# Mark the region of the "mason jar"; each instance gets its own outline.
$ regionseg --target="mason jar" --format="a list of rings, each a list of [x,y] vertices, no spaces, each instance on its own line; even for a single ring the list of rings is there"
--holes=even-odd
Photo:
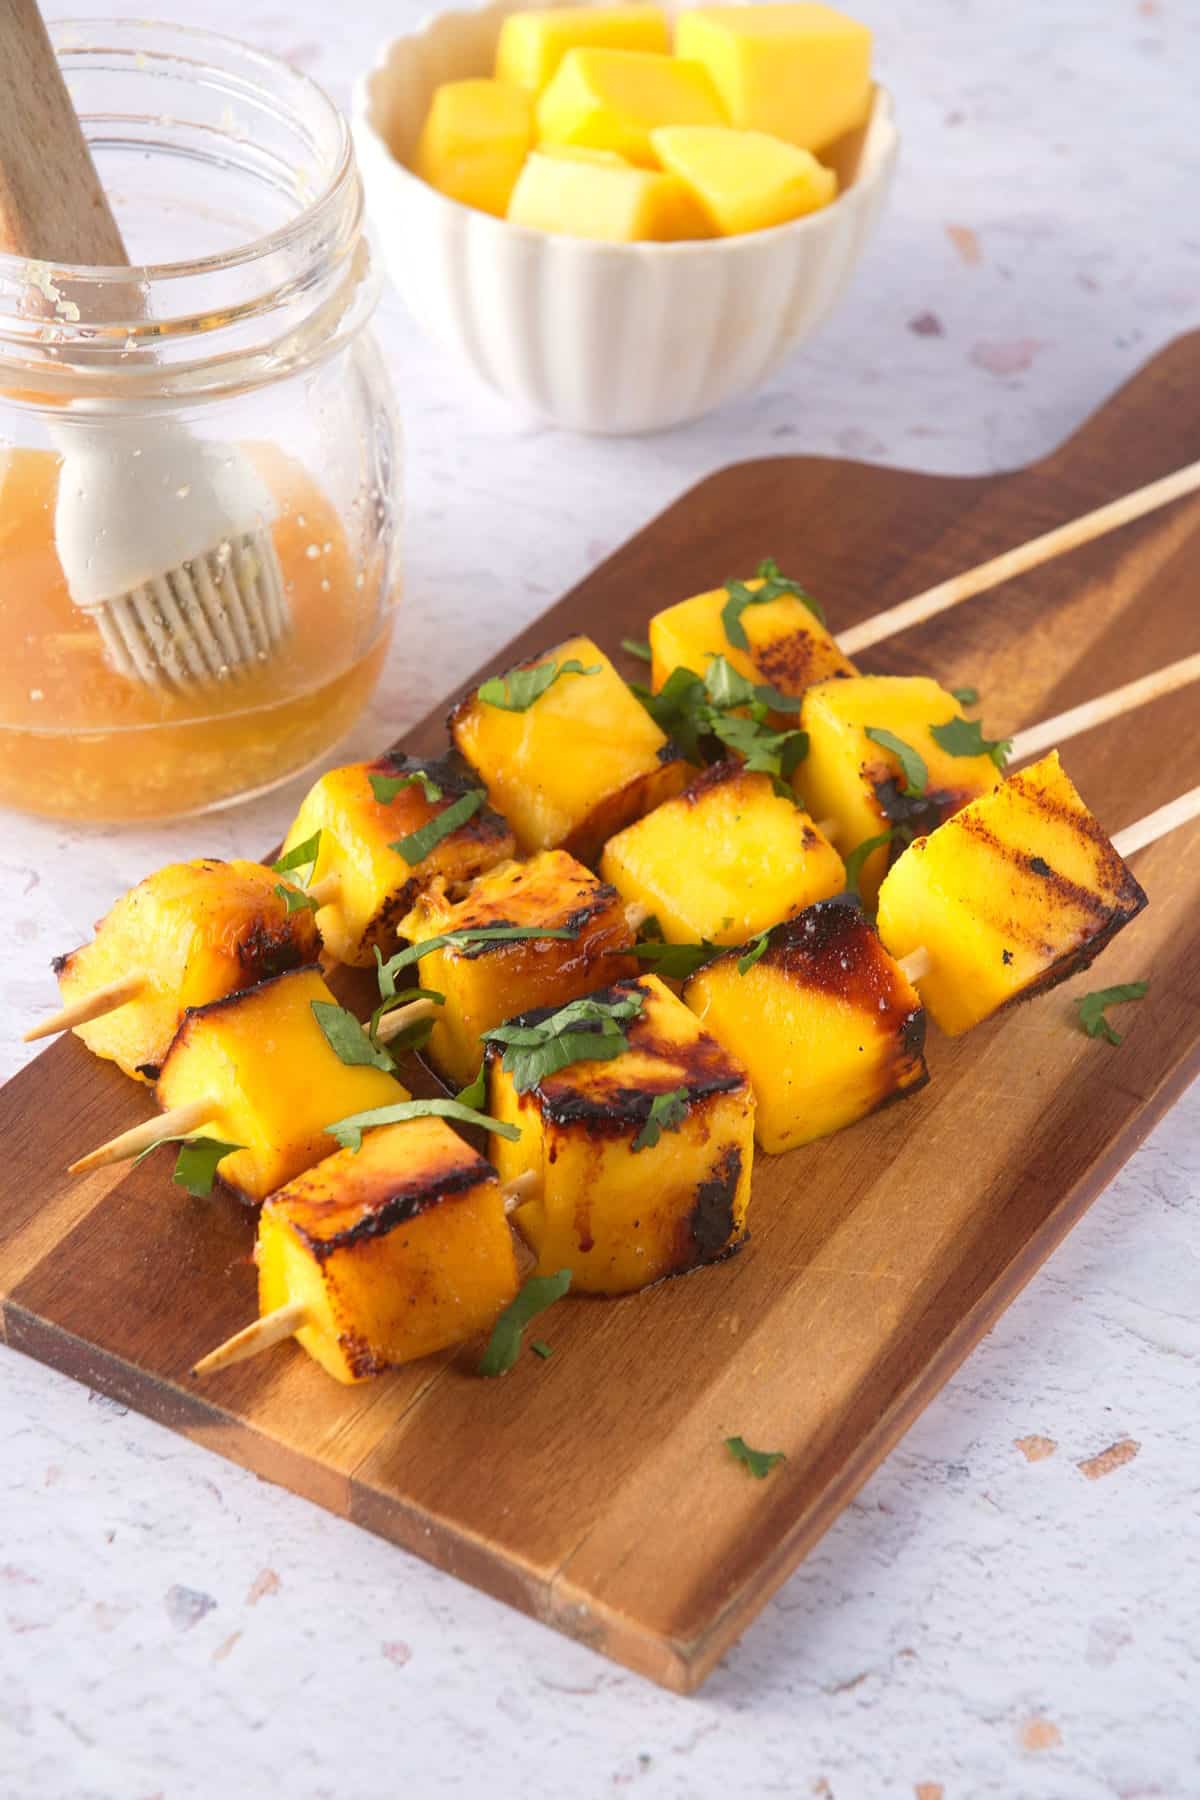
[[[0,804],[59,818],[113,821],[170,817],[213,808],[272,787],[323,757],[352,724],[380,674],[398,595],[399,439],[389,381],[368,326],[378,291],[363,230],[362,194],[348,129],[339,111],[315,83],[279,60],[204,30],[138,22],[62,23],[51,35],[127,249],[129,268],[51,266],[0,254]],[[142,678],[114,658],[99,616],[73,598],[56,547],[59,489],[91,520],[98,549],[109,527],[111,496],[132,494],[149,543],[192,496],[160,449],[167,442],[189,433],[237,491],[261,495],[282,578],[284,609],[277,643],[202,679]]]

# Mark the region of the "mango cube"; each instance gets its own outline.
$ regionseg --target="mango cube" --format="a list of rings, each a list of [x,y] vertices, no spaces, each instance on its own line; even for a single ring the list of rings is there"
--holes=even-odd
[[[445,83],[436,89],[412,160],[415,174],[460,204],[504,218],[511,194],[534,138],[532,99],[522,88],[487,79],[469,79]]]
[[[870,29],[827,6],[802,0],[798,3],[702,6],[680,12],[676,34],[676,54],[701,63],[709,72],[732,126],[767,133],[815,153],[866,121],[872,98]]]
[[[97,925],[91,941],[53,963],[64,1001],[80,1000],[136,972],[145,976],[144,989],[115,1010],[75,1029],[91,1053],[114,1062],[135,1079],[153,1082],[186,1008],[204,1004],[294,967],[315,962],[321,947],[312,910],[289,912],[279,892],[281,877],[257,862],[204,859],[165,867],[130,889]]]
[[[1002,777],[989,754],[953,755],[931,735],[931,728],[962,720],[962,709],[952,695],[927,677],[861,676],[810,687],[805,696],[799,722],[809,736],[808,754],[797,770],[796,781],[813,816],[836,821],[835,840],[846,857],[859,845],[896,828],[899,837],[870,854],[862,865],[859,887],[866,908],[873,911],[883,873],[906,837],[930,831],[973,799],[991,791]],[[922,793],[910,794],[899,755],[866,734],[883,730],[916,752],[925,766],[927,778]]]
[[[748,772],[739,761],[725,761],[711,767],[680,796],[668,801],[609,840],[601,860],[601,873],[628,901],[640,904],[656,918],[667,942],[739,944],[817,901],[841,892],[846,884],[842,859],[793,800],[777,793],[768,774]]]
[[[630,950],[634,938],[619,895],[561,849],[537,853],[528,862],[504,864],[477,879],[459,902],[452,901],[440,882],[424,892],[399,930],[414,945],[453,931],[503,926],[538,927],[572,931],[572,937],[496,940],[434,948],[420,960],[420,984],[445,995],[424,1055],[447,1082],[460,1088],[472,1081],[481,1063],[481,1034],[531,1007],[556,1007],[638,971]]]
[[[608,837],[684,787],[691,769],[626,686],[607,657],[590,638],[575,637],[518,667],[523,671],[577,660],[590,674],[561,673],[524,711],[507,710],[473,692],[453,709],[448,723],[456,746],[486,784],[494,806],[504,809],[524,853],[560,846],[585,863],[594,862]]]
[[[530,154],[514,189],[507,214],[510,221],[533,229],[612,242],[667,241],[710,236],[709,222],[685,185],[671,174],[636,168],[612,152],[583,152],[566,145],[553,154]]]
[[[810,152],[764,133],[736,130],[719,126],[683,126],[658,128],[651,133],[652,148],[663,166],[683,183],[717,235],[730,236],[772,228],[826,207],[836,198],[837,176]]]
[[[164,1109],[207,1099],[213,1108],[196,1134],[243,1146],[220,1162],[219,1176],[248,1202],[259,1201],[328,1154],[332,1144],[325,1127],[354,1113],[408,1099],[407,1092],[391,1074],[368,1065],[345,1065],[331,1047],[312,1009],[314,1002],[337,1004],[318,970],[302,967],[186,1013],[162,1066],[155,1093]]]
[[[397,946],[397,923],[410,909],[418,893],[438,876],[452,883],[466,881],[512,855],[516,844],[507,823],[484,804],[427,851],[411,860],[395,846],[426,827],[479,786],[457,758],[423,760],[391,752],[373,761],[336,768],[320,778],[306,796],[284,843],[285,854],[303,844],[319,830],[321,835],[312,883],[336,876],[337,895],[319,908],[317,919],[327,951],[339,962],[371,967],[376,946],[385,955]],[[377,800],[371,779],[389,780],[414,777],[386,801]]]
[[[570,49],[537,104],[537,131],[544,142],[614,150],[633,163],[650,169],[658,166],[650,135],[656,127],[668,125],[723,125],[727,120],[709,76],[701,65],[654,53],[600,49]]]
[[[578,48],[602,48],[667,54],[670,47],[666,15],[660,7],[649,5],[622,6],[576,6],[511,13],[502,24],[496,52],[495,73],[498,79],[539,94],[552,79],[567,51]]]
[[[730,643],[721,617],[730,595],[725,587],[690,597],[655,614],[650,620],[648,634],[652,658],[651,685],[658,692],[676,667],[684,667],[703,677],[713,656],[724,656],[745,679],[771,685],[789,697],[799,697],[815,682],[857,674],[855,666],[839,649],[835,639],[805,602],[790,593],[745,607],[738,618],[748,649]],[[758,593],[765,584],[760,576],[744,583],[750,591]]]
[[[731,950],[689,978],[682,998],[731,1055],[748,1068],[757,1098],[757,1141],[767,1153],[782,1152],[837,1131],[926,1084],[928,1077],[924,1060],[925,1016],[917,993],[857,907],[828,900],[773,929],[764,954],[741,974],[738,951]]]
[[[438,1118],[420,1118],[367,1132],[360,1150],[333,1153],[266,1200],[260,1216],[257,1249],[260,1311],[265,1314],[293,1301],[306,1307],[307,1323],[295,1334],[301,1344],[335,1379],[349,1384],[450,1346],[489,1328],[518,1291],[517,1266],[501,1188],[492,1167]]]
[[[519,1126],[522,1136],[514,1144],[493,1136],[491,1155],[504,1182],[531,1171],[538,1178],[537,1196],[517,1209],[515,1221],[537,1257],[537,1273],[548,1274],[569,1266],[575,1291],[620,1294],[720,1258],[738,1246],[744,1234],[752,1165],[754,1102],[746,1074],[656,977],[648,975],[604,989],[596,998],[608,1001],[636,992],[643,997],[642,1011],[625,1025],[628,1049],[606,1061],[580,1061],[543,1078],[525,1093],[518,1093],[497,1045],[488,1045],[489,1112]],[[653,1144],[643,1141],[653,1102],[678,1093],[681,1102]],[[544,1015],[533,1012],[520,1021],[534,1024]]]
[[[920,980],[921,996],[938,1027],[957,1036],[1001,1007],[1048,989],[1089,965],[1113,936],[1147,904],[1146,895],[1063,771],[1056,751],[1049,753],[906,849],[885,878],[879,894],[879,931],[893,956],[924,948],[932,966]]]

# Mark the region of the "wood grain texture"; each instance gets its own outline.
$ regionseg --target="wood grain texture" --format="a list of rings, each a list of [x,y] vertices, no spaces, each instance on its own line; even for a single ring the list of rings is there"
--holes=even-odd
[[[528,1356],[501,1382],[476,1380],[474,1346],[351,1391],[336,1387],[294,1346],[195,1386],[185,1374],[194,1358],[253,1317],[252,1220],[228,1199],[192,1200],[169,1183],[167,1157],[71,1185],[60,1171],[71,1154],[148,1114],[149,1098],[71,1042],[57,1043],[0,1094],[6,1185],[0,1217],[0,1290],[7,1341],[368,1527],[669,1687],[694,1689],[1200,1066],[1200,826],[1191,825],[1137,856],[1136,869],[1152,903],[1104,956],[1102,983],[1085,977],[956,1041],[931,1041],[931,1085],[918,1096],[826,1142],[757,1165],[748,1248],[725,1264],[619,1301],[571,1299],[544,1319],[551,1360]],[[822,597],[835,624],[846,623],[1200,455],[1200,416],[1185,402],[1200,378],[1200,336],[1174,344],[1046,462],[1011,475],[962,480],[790,457],[737,466],[702,482],[511,645],[511,661],[584,627],[608,647],[642,632],[648,612],[772,555]],[[863,655],[868,670],[923,671],[981,688],[988,733],[1003,734],[1199,647],[1200,501],[1190,500]],[[1200,706],[1184,691],[1076,740],[1066,765],[1105,824],[1115,831],[1192,783],[1200,756]],[[1120,1052],[1073,1028],[1073,992],[1148,975],[1149,998],[1122,1014]],[[764,1483],[750,1480],[721,1444],[730,1433],[788,1455]],[[419,753],[440,745],[443,705],[404,742]]]

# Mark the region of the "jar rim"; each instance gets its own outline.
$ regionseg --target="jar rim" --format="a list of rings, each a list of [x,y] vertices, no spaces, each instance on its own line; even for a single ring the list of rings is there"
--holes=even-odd
[[[208,45],[215,52],[234,53],[238,59],[277,78],[284,76],[297,94],[315,103],[334,132],[331,172],[318,193],[283,223],[241,245],[193,258],[114,265],[87,264],[35,258],[0,250],[0,278],[19,282],[22,271],[37,268],[50,269],[67,281],[93,284],[97,292],[110,285],[128,287],[132,276],[151,285],[221,273],[289,249],[301,242],[339,202],[348,184],[357,179],[352,135],[344,114],[320,83],[282,58],[229,34],[168,20],[71,17],[48,21],[47,28],[57,54],[94,53],[106,47],[99,41],[88,43],[72,42],[71,38],[111,31],[127,37],[132,30],[177,38],[201,50]]]

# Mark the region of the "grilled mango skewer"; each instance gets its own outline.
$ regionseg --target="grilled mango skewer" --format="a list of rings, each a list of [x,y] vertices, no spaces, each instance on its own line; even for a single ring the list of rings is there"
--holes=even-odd
[[[66,1006],[27,1032],[27,1042],[73,1029],[94,1054],[115,1062],[134,1079],[152,1083],[185,1011],[317,959],[321,944],[310,908],[289,909],[279,874],[255,862],[203,859],[164,867],[128,891],[97,925],[94,939],[55,963]]]

